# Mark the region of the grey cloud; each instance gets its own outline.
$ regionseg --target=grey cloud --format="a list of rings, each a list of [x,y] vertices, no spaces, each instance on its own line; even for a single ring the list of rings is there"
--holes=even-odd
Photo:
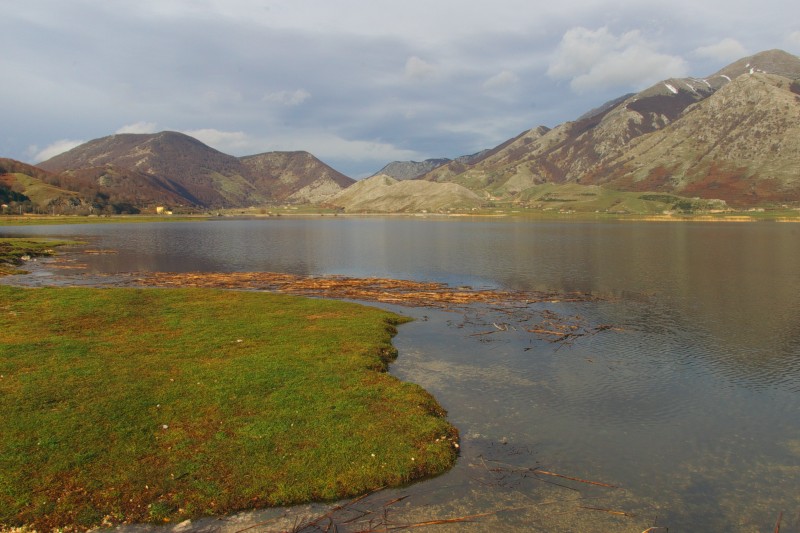
[[[752,52],[798,42],[788,18],[773,15],[780,1],[770,0],[749,12],[747,39],[740,35],[741,16],[713,1],[702,5],[682,0],[666,5],[643,5],[638,2],[570,2],[536,7],[520,0],[498,0],[470,5],[453,2],[425,10],[421,2],[393,6],[387,14],[376,5],[347,1],[316,4],[319,16],[304,16],[314,5],[256,3],[237,0],[106,2],[98,0],[30,0],[17,6],[0,5],[5,30],[0,36],[4,75],[15,82],[0,85],[0,108],[6,124],[0,135],[0,156],[31,158],[30,146],[49,147],[59,139],[92,139],[125,128],[158,128],[201,132],[205,139],[227,149],[263,151],[285,147],[323,150],[337,169],[356,176],[376,170],[385,164],[379,157],[408,154],[423,157],[453,157],[493,146],[537,124],[555,126],[621,94],[643,79],[681,74],[706,75],[724,66],[714,56],[733,49],[731,38]],[[574,51],[565,51],[564,36],[579,26],[586,30]],[[591,36],[609,41],[589,57]],[[327,16],[335,9],[339,18]]]

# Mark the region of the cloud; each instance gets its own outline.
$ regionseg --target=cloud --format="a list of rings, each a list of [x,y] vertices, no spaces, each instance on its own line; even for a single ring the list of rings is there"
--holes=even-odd
[[[306,150],[344,162],[381,153],[398,160],[408,151],[427,157],[452,157],[495,145],[539,123],[553,127],[626,92],[687,72],[686,59],[700,76],[729,64],[699,55],[724,52],[726,38],[734,37],[753,51],[780,47],[800,52],[800,29],[792,17],[778,16],[786,0],[766,0],[739,10],[721,2],[637,2],[633,0],[575,0],[538,5],[534,11],[524,0],[477,1],[469,10],[455,0],[363,3],[353,0],[296,2],[240,0],[145,0],[130,6],[88,1],[38,0],[34,2],[0,2],[0,17],[4,21],[3,72],[16,83],[0,84],[0,108],[8,134],[0,136],[0,155],[29,158],[54,139],[88,139],[115,132],[145,132],[163,129],[198,132],[212,146],[241,156],[281,147]],[[355,174],[365,167],[354,164],[341,170]],[[340,158],[331,152],[336,145],[347,153]]]
[[[241,131],[224,131],[212,128],[202,128],[204,129],[186,130],[181,132],[195,138],[207,145],[227,154],[248,155],[266,151],[263,147],[258,144],[258,140]]]
[[[693,53],[702,58],[706,58],[719,61],[733,61],[741,58],[747,55],[747,52],[743,45],[736,40],[731,38],[726,38],[713,45],[703,46],[695,49]]]
[[[63,139],[54,142],[40,151],[36,145],[29,148],[29,152],[35,154],[32,156],[32,160],[35,164],[49,159],[72,149],[86,142],[83,140],[73,140]]]
[[[308,151],[323,160],[342,160],[360,162],[382,162],[418,158],[421,154],[415,151],[403,149],[379,140],[347,139],[337,134],[315,131],[297,130],[274,137],[253,135],[240,131],[226,131],[210,128],[205,129],[187,130],[183,132],[224,153],[241,156],[272,151]]]
[[[487,79],[483,84],[483,88],[488,91],[503,89],[515,85],[519,82],[519,77],[513,72],[508,70],[504,70],[499,73]]]
[[[118,129],[115,133],[120,134],[141,134],[154,133],[158,131],[156,122],[148,122],[140,121],[135,123],[126,125]]]
[[[604,27],[594,30],[578,27],[569,30],[564,34],[547,71],[548,76],[557,79],[570,79],[570,86],[574,91],[579,93],[615,87],[641,87],[669,77],[682,77],[687,75],[688,66],[682,58],[661,53],[655,50],[655,45],[644,38],[639,30],[630,31],[617,36]]]
[[[399,148],[391,144],[378,140],[347,139],[334,134],[313,134],[309,136],[302,136],[296,141],[299,146],[309,146],[312,153],[323,159],[343,159],[361,162],[386,162],[396,160],[407,160],[420,157],[420,152]]]
[[[263,98],[264,102],[269,102],[278,103],[287,106],[296,106],[301,104],[310,98],[312,94],[304,89],[298,89],[294,91],[279,91],[265,94]]]
[[[416,56],[413,56],[408,58],[405,65],[405,76],[410,79],[415,80],[421,80],[430,78],[436,74],[437,69],[431,64]]]

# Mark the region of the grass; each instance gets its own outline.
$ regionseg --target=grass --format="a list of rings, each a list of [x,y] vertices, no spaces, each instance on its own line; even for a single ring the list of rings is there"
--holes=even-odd
[[[349,497],[387,485],[398,485],[447,470],[455,462],[457,434],[434,399],[419,386],[401,382],[384,372],[395,353],[389,342],[401,317],[388,312],[348,303],[261,293],[197,289],[108,289],[62,288],[26,289],[0,286],[0,410],[3,414],[3,430],[0,434],[0,528],[26,525],[41,530],[60,528],[83,530],[104,523],[173,521],[252,508]]]
[[[46,256],[53,255],[55,247],[74,243],[70,241],[60,241],[45,239],[11,238],[0,238],[0,276],[24,273],[24,270],[17,268],[24,262],[27,257]]]

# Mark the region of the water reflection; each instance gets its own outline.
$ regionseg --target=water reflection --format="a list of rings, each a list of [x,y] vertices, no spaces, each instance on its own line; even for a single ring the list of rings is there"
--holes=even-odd
[[[560,348],[520,331],[478,338],[457,313],[399,309],[420,319],[403,327],[395,342],[401,355],[391,372],[425,387],[444,404],[463,436],[463,457],[452,473],[409,489],[423,504],[403,508],[408,517],[455,516],[505,508],[515,508],[472,525],[452,526],[451,530],[540,529],[547,531],[643,531],[657,517],[674,531],[770,531],[780,510],[788,511],[783,531],[798,528],[800,454],[800,226],[789,224],[544,223],[515,220],[421,220],[406,218],[284,218],[268,220],[162,224],[0,228],[0,233],[88,237],[92,247],[117,249],[120,253],[85,257],[91,272],[149,271],[259,271],[389,277],[528,290],[589,291],[612,299],[587,305],[550,304],[553,311],[620,328]],[[544,465],[553,470],[621,485],[625,491],[571,490],[528,480],[507,487],[487,482],[487,472],[475,467],[489,457],[517,466]],[[622,518],[582,507],[621,509],[637,516]]]

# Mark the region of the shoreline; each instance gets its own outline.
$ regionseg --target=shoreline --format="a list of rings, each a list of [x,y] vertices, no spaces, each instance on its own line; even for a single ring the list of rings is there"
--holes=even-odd
[[[0,229],[5,226],[11,227],[37,225],[134,223],[173,222],[192,222],[222,220],[236,220],[284,218],[396,218],[433,219],[498,219],[521,220],[533,222],[669,222],[729,222],[733,223],[760,222],[800,223],[800,211],[785,209],[752,213],[737,211],[726,213],[672,214],[623,214],[576,212],[550,212],[501,209],[471,213],[465,212],[365,212],[331,212],[323,210],[282,209],[278,208],[272,213],[250,213],[241,210],[237,213],[226,213],[222,210],[217,213],[165,215],[121,215],[99,216],[61,215],[37,215],[33,214],[0,216]]]
[[[500,313],[498,323],[488,324],[487,330],[474,334],[475,342],[512,335],[517,328],[526,327],[532,336],[544,341],[569,344],[578,337],[595,334],[612,328],[606,326],[596,327],[582,322],[560,320],[553,311],[541,316],[531,309],[520,311],[520,303],[528,304],[595,300],[591,295],[548,292],[509,292],[452,287],[441,284],[386,279],[297,276],[274,273],[191,273],[187,274],[145,273],[140,275],[131,274],[117,286],[118,278],[110,284],[122,290],[135,290],[130,287],[185,287],[179,290],[199,290],[232,289],[236,292],[267,291],[338,300],[358,298],[361,304],[380,303],[418,308],[432,307],[446,311],[466,312],[472,305],[490,306]],[[363,501],[385,513],[393,500],[386,504],[377,501],[389,497],[382,492],[366,492],[362,497],[337,505],[314,499],[304,505],[321,506],[319,516],[336,518],[345,523],[347,511]],[[248,521],[264,513],[280,513],[283,506],[279,505],[225,513],[225,520]],[[196,517],[182,522],[177,517],[168,523],[177,530],[221,519]],[[442,523],[456,523],[484,516],[476,515],[445,519]],[[458,453],[458,437],[451,437],[454,447]],[[57,264],[41,265],[45,269],[58,269]],[[480,314],[468,317],[473,320],[484,320]],[[139,525],[129,524],[135,529],[144,525],[138,521]],[[424,476],[414,481],[423,481],[431,476]],[[500,511],[492,511],[484,515],[490,516]],[[422,523],[436,524],[437,519]],[[77,256],[87,251],[74,251]],[[270,514],[269,523],[276,519]],[[256,525],[264,521],[256,518]],[[404,484],[394,490],[403,490]]]

